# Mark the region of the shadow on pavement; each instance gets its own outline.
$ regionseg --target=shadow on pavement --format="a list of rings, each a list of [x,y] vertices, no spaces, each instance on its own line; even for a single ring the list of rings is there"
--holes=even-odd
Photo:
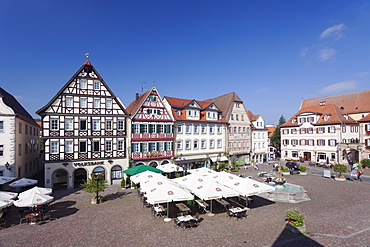
[[[288,246],[292,247],[296,246],[298,247],[305,246],[316,247],[320,247],[324,246],[315,241],[310,238],[310,237],[303,234],[295,234],[284,228],[284,229],[280,234],[279,236],[272,245],[273,247],[284,246]]]
[[[112,194],[106,195],[103,197],[103,201],[108,201],[117,199],[121,199],[123,196],[133,193],[130,191],[125,191],[121,192],[116,192]]]

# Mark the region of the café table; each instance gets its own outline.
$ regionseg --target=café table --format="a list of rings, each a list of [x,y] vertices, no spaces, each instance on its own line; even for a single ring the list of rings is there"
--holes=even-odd
[[[153,208],[155,215],[156,216],[158,216],[156,217],[162,216],[165,211],[164,207],[160,205],[156,206],[153,207]]]
[[[197,220],[197,219],[190,215],[187,215],[183,216],[179,216],[178,215],[177,220],[181,222],[182,221],[184,221]]]
[[[30,225],[36,224],[37,218],[40,214],[38,213],[32,213],[25,215],[25,219],[26,217],[28,220]]]
[[[182,212],[187,212],[191,211],[189,207],[188,208],[185,204],[181,203],[175,204],[175,206]]]
[[[207,207],[209,207],[208,203],[207,203],[202,200],[195,200],[196,203],[206,212],[207,211]]]

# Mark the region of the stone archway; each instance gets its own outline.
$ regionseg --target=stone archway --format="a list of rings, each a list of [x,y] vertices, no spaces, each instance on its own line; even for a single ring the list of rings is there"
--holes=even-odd
[[[157,167],[158,163],[157,165],[157,162],[153,161],[149,163],[149,166],[156,167]]]
[[[87,180],[87,171],[83,168],[79,168],[74,171],[74,188],[78,188],[82,186],[80,186],[83,182],[83,180]]]
[[[163,160],[165,161],[162,161],[161,165],[164,165],[170,163],[168,160]]]
[[[52,173],[53,190],[64,190],[68,188],[68,173],[65,169],[61,168],[56,170]]]

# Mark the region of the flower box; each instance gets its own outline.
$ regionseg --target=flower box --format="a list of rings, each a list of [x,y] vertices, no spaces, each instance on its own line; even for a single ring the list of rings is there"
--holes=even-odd
[[[307,175],[307,172],[300,172],[299,175]]]
[[[346,181],[346,178],[344,177],[335,177],[333,178],[337,181]]]
[[[305,224],[301,225],[303,226],[298,227],[294,226],[291,224],[287,222],[286,221],[286,226],[285,228],[293,233],[300,234],[301,234],[307,231],[306,228]]]

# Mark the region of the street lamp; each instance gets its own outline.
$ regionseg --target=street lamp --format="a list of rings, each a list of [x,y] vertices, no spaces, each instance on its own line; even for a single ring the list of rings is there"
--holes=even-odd
[[[11,169],[10,166],[9,162],[5,162],[7,163],[5,165],[6,169],[10,170]]]

